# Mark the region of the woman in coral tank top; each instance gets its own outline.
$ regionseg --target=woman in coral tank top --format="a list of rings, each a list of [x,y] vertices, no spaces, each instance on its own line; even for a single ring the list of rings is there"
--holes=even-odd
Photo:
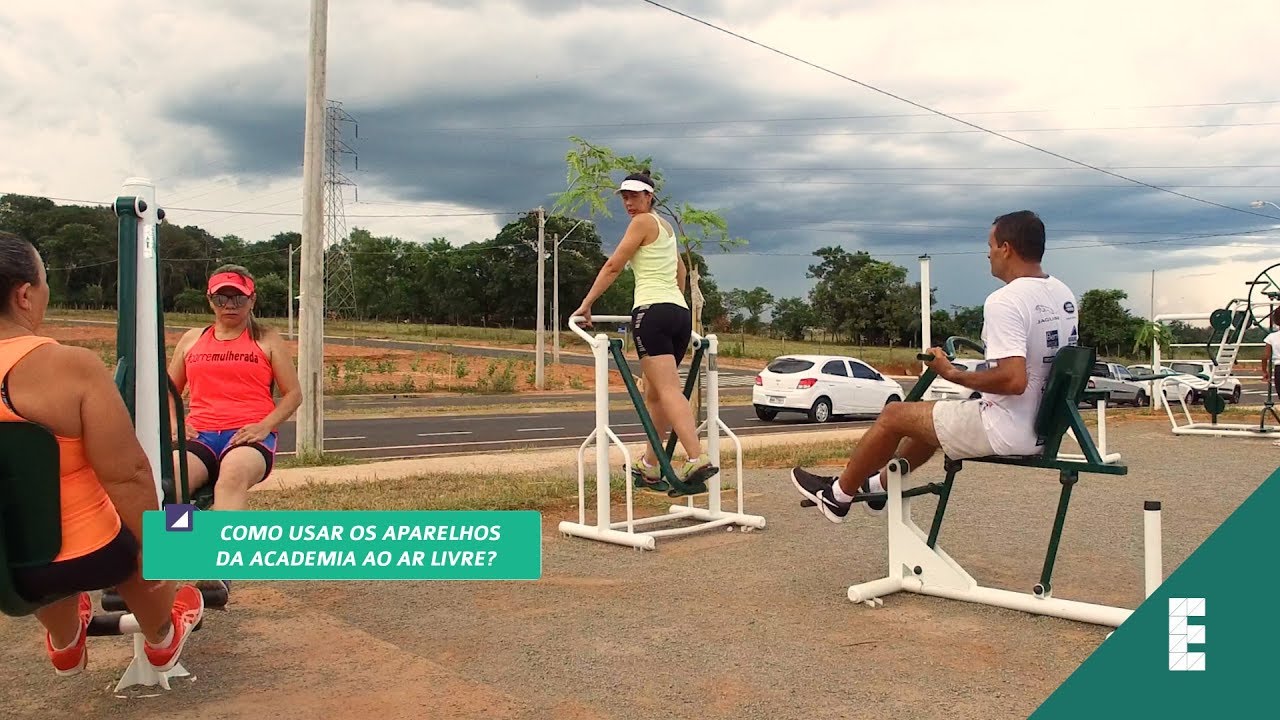
[[[190,391],[190,409],[186,419],[189,488],[193,491],[209,484],[214,488],[214,510],[238,510],[246,508],[248,490],[271,474],[280,423],[289,418],[301,403],[301,391],[291,355],[280,334],[259,324],[254,318],[255,286],[253,276],[242,266],[227,265],[217,268],[207,283],[208,301],[216,319],[211,326],[189,330],[179,341],[168,369],[178,392]],[[277,404],[272,389],[279,388],[282,396]]]
[[[34,612],[46,631],[45,650],[58,675],[76,675],[87,666],[87,629],[93,610],[89,592],[113,586],[138,621],[145,639],[145,655],[160,672],[174,667],[190,633],[203,617],[203,596],[194,586],[146,580],[141,577],[142,514],[159,508],[151,465],[136,437],[133,423],[121,396],[101,358],[88,348],[65,346],[38,334],[51,294],[42,260],[32,243],[11,233],[0,232],[0,423],[31,423],[52,433],[58,445],[61,522],[61,549],[48,565],[1,567],[9,575],[17,592],[33,603],[59,597]]]

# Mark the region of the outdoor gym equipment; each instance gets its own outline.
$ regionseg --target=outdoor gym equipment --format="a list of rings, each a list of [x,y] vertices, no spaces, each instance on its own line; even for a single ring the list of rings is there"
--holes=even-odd
[[[629,546],[643,550],[654,550],[657,538],[704,531],[719,527],[739,525],[746,531],[766,526],[763,516],[745,514],[742,475],[742,448],[738,438],[719,416],[718,341],[715,335],[701,336],[695,333],[692,339],[694,353],[684,390],[685,397],[690,398],[704,356],[707,361],[705,373],[708,418],[698,427],[699,434],[706,430],[707,449],[713,466],[720,468],[720,435],[722,430],[735,444],[737,512],[725,512],[721,506],[721,472],[704,483],[685,484],[673,469],[670,461],[677,439],[673,432],[664,450],[642,395],[637,387],[622,349],[622,340],[600,332],[592,337],[582,327],[582,316],[572,316],[569,321],[570,328],[592,348],[595,369],[596,426],[578,450],[578,522],[562,521],[558,529],[564,534]],[[634,518],[634,490],[644,482],[635,477],[630,451],[609,425],[609,359],[615,363],[638,414],[644,435],[657,456],[669,497],[686,497],[685,505],[672,504],[667,513],[639,519]],[[612,443],[621,450],[625,471],[626,521],[611,521],[611,474],[609,450]],[[585,450],[594,439],[596,446],[596,517],[594,525],[586,521]],[[643,531],[636,528],[658,523],[693,520],[695,524]],[[592,323],[619,324],[631,322],[629,316],[593,316]],[[707,507],[695,507],[693,495],[708,494]]]
[[[1186,422],[1180,425],[1167,398],[1164,404],[1174,434],[1266,438],[1280,437],[1280,415],[1275,411],[1274,384],[1268,384],[1266,397],[1257,423],[1221,423],[1218,418],[1225,411],[1226,401],[1220,391],[1225,385],[1236,363],[1245,334],[1255,326],[1267,331],[1271,326],[1270,317],[1280,300],[1280,286],[1274,278],[1280,277],[1280,262],[1261,271],[1255,279],[1246,283],[1250,289],[1245,299],[1232,299],[1226,307],[1215,310],[1208,317],[1211,326],[1210,339],[1206,346],[1212,365],[1211,372],[1189,375],[1162,371],[1138,379],[1153,379],[1153,397],[1162,397],[1165,384],[1188,386],[1203,394],[1203,406],[1210,416],[1209,422],[1196,422],[1187,407],[1186,393],[1178,393],[1177,399]],[[1275,426],[1267,427],[1268,414],[1277,422]],[[1213,337],[1218,337],[1216,353],[1213,348]]]
[[[1077,407],[1085,400],[1103,400],[1108,391],[1088,391],[1087,384],[1096,356],[1093,348],[1066,346],[1056,354],[1035,421],[1035,429],[1043,442],[1040,456],[996,456],[959,460],[944,457],[945,481],[907,488],[912,470],[900,457],[888,463],[887,492],[855,494],[854,501],[887,500],[888,574],[884,578],[848,587],[849,600],[874,607],[884,604],[882,598],[900,590],[1103,625],[1118,627],[1133,611],[1129,609],[1053,597],[1051,579],[1072,490],[1082,472],[1118,476],[1127,475],[1127,467],[1117,461],[1107,462],[1092,438]],[[984,587],[938,545],[941,525],[956,476],[966,463],[989,463],[1057,471],[1061,488],[1059,500],[1040,577],[1029,593]],[[1158,501],[1144,504],[1146,531],[1146,591],[1148,596],[1161,581]],[[938,499],[931,526],[927,533],[915,524],[910,511],[912,498],[932,494]],[[919,401],[937,374],[931,369],[925,370],[905,401]],[[965,338],[951,337],[943,345],[948,357],[954,358],[957,345],[983,351],[981,345]],[[1080,460],[1061,452],[1062,442],[1071,433],[1081,448]],[[928,362],[930,355],[920,353],[919,360]]]
[[[136,435],[152,467],[158,503],[166,503],[165,482],[173,487],[173,466],[166,401],[173,388],[164,369],[163,320],[157,301],[159,252],[156,227],[164,212],[156,207],[154,187],[145,179],[130,177],[113,205],[119,221],[119,251],[117,355],[116,383],[133,421]],[[61,597],[28,598],[20,594],[13,584],[10,568],[46,565],[56,557],[62,545],[60,503],[60,457],[57,441],[49,431],[33,423],[0,423],[0,612],[15,617],[26,616]],[[135,617],[123,611],[94,617],[88,635],[134,635],[134,657],[114,690],[140,685],[170,688],[169,679],[190,675],[180,664],[165,673],[156,672],[147,659]],[[226,602],[225,593],[206,593],[206,606],[216,607]],[[181,498],[188,501],[185,465],[181,464]],[[184,437],[180,402],[177,411],[180,448]],[[108,594],[103,595],[104,609],[112,609]]]

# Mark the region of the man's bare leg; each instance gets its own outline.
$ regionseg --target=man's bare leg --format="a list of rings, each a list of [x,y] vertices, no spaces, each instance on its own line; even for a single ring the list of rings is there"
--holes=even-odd
[[[792,481],[803,495],[817,504],[825,516],[834,522],[842,522],[851,507],[854,496],[865,488],[876,491],[887,487],[885,467],[895,456],[902,456],[913,469],[923,465],[936,451],[940,445],[933,427],[933,402],[893,403],[887,406],[853,451],[843,471],[833,482],[829,476],[819,476],[799,468],[792,470]],[[880,512],[885,504],[878,501],[867,506],[870,511]],[[879,488],[867,482],[874,474],[879,476]]]
[[[844,470],[839,476],[838,485],[843,495],[837,494],[838,498],[846,502],[861,488],[863,482],[874,473],[881,472],[883,485],[883,469],[898,453],[899,445],[903,444],[901,454],[913,470],[933,456],[940,443],[934,430],[932,416],[933,402],[892,403],[884,408],[880,416],[854,449]]]

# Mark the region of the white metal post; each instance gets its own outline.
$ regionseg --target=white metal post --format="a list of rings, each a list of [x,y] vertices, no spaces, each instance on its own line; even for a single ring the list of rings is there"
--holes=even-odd
[[[1144,504],[1145,596],[1149,598],[1163,581],[1161,534],[1161,501],[1146,501]]]
[[[134,177],[126,180],[121,191],[121,196],[133,196],[138,214],[135,258],[136,298],[134,305],[136,331],[134,352],[135,364],[135,433],[151,464],[158,504],[163,502],[163,491],[161,486],[160,427],[161,398],[157,391],[160,386],[160,368],[165,364],[158,354],[159,332],[156,309],[158,300],[157,294],[158,250],[156,230],[158,220],[155,187],[148,178]],[[163,411],[168,413],[168,403],[164,402]]]
[[[609,376],[608,337],[598,333],[593,350],[595,361],[596,438],[597,486],[597,528],[603,532],[610,529],[610,507],[611,493],[609,451]]]
[[[721,488],[724,471],[721,462],[720,445],[718,365],[718,338],[712,335],[702,340],[707,345],[706,356],[706,375],[707,417],[706,422],[708,451],[712,464],[722,469],[709,482],[708,512],[712,520],[721,516]],[[692,496],[688,502],[692,506]]]

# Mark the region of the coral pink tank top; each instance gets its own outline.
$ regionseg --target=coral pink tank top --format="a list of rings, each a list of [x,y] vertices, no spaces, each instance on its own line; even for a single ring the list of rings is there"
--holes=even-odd
[[[276,409],[272,393],[274,373],[268,356],[252,337],[248,328],[232,340],[218,340],[212,326],[206,328],[183,359],[190,396],[190,410],[186,423],[200,431],[218,431],[236,429],[261,421]]]
[[[89,462],[82,437],[72,438],[55,435],[59,450],[60,478],[60,501],[62,524],[62,546],[54,561],[59,562],[85,556],[105,546],[115,538],[122,526],[121,518]],[[3,401],[0,405],[0,422],[28,422],[15,412],[9,403],[8,388],[8,375],[11,369],[21,361],[32,351],[45,344],[57,344],[53,339],[41,336],[20,336],[0,341],[0,376],[3,380]]]

